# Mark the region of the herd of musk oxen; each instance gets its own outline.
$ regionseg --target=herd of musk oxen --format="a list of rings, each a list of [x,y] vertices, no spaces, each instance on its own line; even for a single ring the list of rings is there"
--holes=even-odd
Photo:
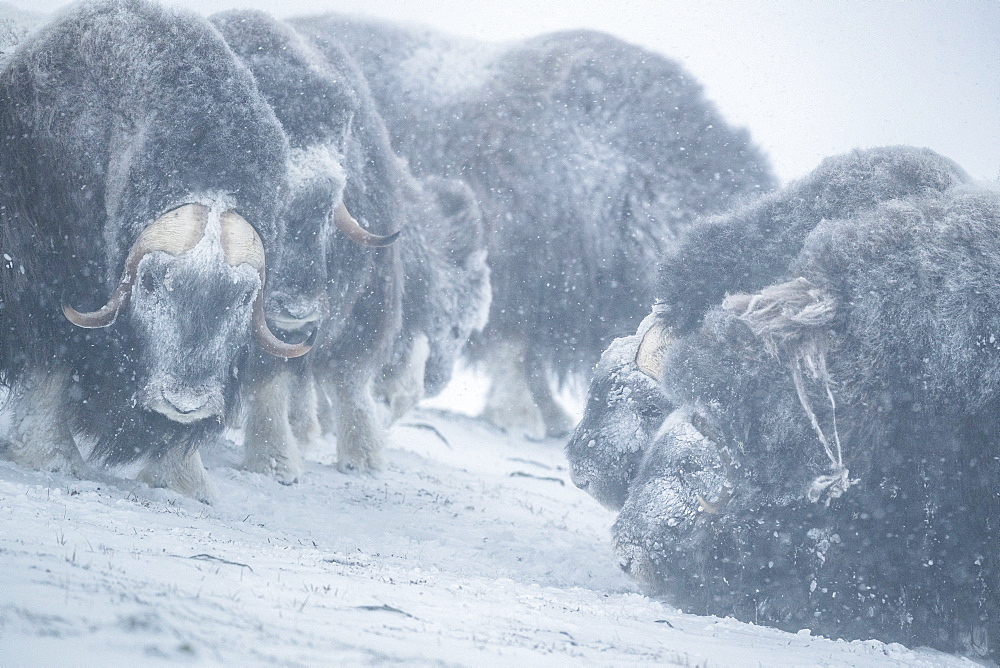
[[[553,385],[575,375],[593,378],[583,417],[566,446],[574,483],[619,513],[612,535],[622,567],[649,591],[687,610],[848,638],[878,638],[996,657],[1000,631],[997,553],[1000,497],[1000,193],[974,185],[960,167],[927,149],[884,147],[835,157],[781,190],[746,132],[728,127],[690,76],[670,61],[602,34],[571,31],[508,44],[475,43],[420,29],[336,15],[281,22],[259,12],[233,11],[207,18],[139,0],[101,0],[77,5],[32,29],[0,20],[0,373],[7,388],[0,455],[26,467],[100,477],[129,470],[141,481],[209,502],[213,493],[198,451],[229,427],[243,428],[246,468],[292,484],[303,475],[303,449],[317,439],[336,436],[338,469],[363,473],[381,467],[386,423],[444,387],[460,354],[478,362],[494,379],[484,416],[502,427],[540,436],[567,434],[573,423],[553,397]]]

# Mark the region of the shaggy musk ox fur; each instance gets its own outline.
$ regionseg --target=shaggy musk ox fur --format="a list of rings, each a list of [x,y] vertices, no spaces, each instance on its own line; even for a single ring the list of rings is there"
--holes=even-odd
[[[92,457],[112,463],[147,461],[141,479],[205,499],[210,491],[195,446],[221,432],[223,417],[233,405],[234,376],[250,345],[253,315],[259,313],[264,259],[279,243],[276,205],[283,190],[288,148],[280,126],[245,69],[210,24],[192,14],[137,1],[111,0],[79,4],[22,42],[0,75],[0,243],[2,250],[3,325],[0,329],[0,363],[13,395],[7,407],[5,456],[39,468],[82,469],[74,434],[93,446]]]
[[[704,313],[721,302],[727,293],[756,291],[774,282],[789,278],[788,265],[801,249],[807,235],[823,220],[849,218],[888,200],[944,190],[967,180],[964,171],[953,162],[927,149],[897,146],[871,149],[828,158],[804,178],[747,206],[716,216],[702,219],[661,257],[657,300],[662,306],[662,319],[677,334],[687,333],[698,326]]]
[[[567,445],[574,481],[610,508],[621,508],[643,452],[665,415],[676,407],[660,390],[651,392],[647,388],[657,372],[640,371],[635,361],[641,342],[656,321],[661,325],[649,335],[654,339],[685,337],[700,326],[706,311],[720,304],[727,293],[760,291],[770,284],[792,280],[788,265],[799,254],[809,233],[824,220],[845,219],[890,200],[946,190],[968,179],[958,165],[928,150],[905,147],[885,147],[828,158],[808,176],[729,213],[699,219],[661,259],[657,306],[634,336],[621,338],[608,348],[595,372],[583,418]],[[645,348],[657,349],[653,339]]]
[[[409,160],[415,174],[459,178],[469,183],[483,212],[494,291],[488,326],[473,348],[505,377],[488,400],[487,417],[504,426],[537,430],[540,416],[549,434],[565,433],[569,420],[551,397],[547,376],[588,371],[611,337],[632,329],[654,297],[652,265],[694,215],[720,210],[737,198],[771,188],[773,180],[764,161],[744,131],[731,129],[702,95],[700,86],[671,61],[603,34],[586,32],[552,34],[513,44],[493,45],[462,41],[428,31],[335,16],[296,19],[292,22],[322,49],[340,39],[363,68],[392,135],[393,147]]]
[[[276,272],[271,304],[275,327],[292,337],[319,327],[314,349],[307,357],[288,364],[268,361],[254,369],[249,384],[246,467],[273,475],[288,483],[300,476],[303,464],[297,440],[308,441],[318,429],[316,379],[332,393],[337,415],[338,465],[342,470],[378,468],[384,437],[375,417],[370,385],[400,327],[402,275],[398,246],[388,237],[371,241],[371,248],[351,239],[335,223],[344,208],[369,232],[387,236],[403,227],[400,167],[361,76],[344,53],[320,56],[288,26],[258,11],[233,11],[214,16],[213,22],[253,74],[288,135],[291,149],[290,196],[280,215],[287,230],[281,265]]]
[[[319,326],[317,343],[309,357],[289,363],[271,361],[255,368],[248,381],[247,468],[271,473],[289,483],[302,473],[301,447],[318,434],[317,410],[325,413],[331,399],[338,444],[338,466],[345,470],[365,470],[380,467],[383,435],[370,397],[373,379],[380,380],[379,389],[396,411],[403,411],[423,395],[425,385],[434,393],[448,380],[455,356],[473,328],[480,327],[489,289],[478,208],[463,184],[436,178],[417,182],[390,148],[384,125],[373,107],[364,79],[345,52],[328,49],[325,57],[316,52],[289,27],[259,12],[233,11],[212,19],[252,72],[288,134],[291,150],[291,197],[281,216],[288,231],[270,302],[274,325],[292,335]],[[372,231],[382,235],[401,230],[398,242],[387,246],[395,237],[386,236],[372,247],[362,247],[333,225],[342,206]]]
[[[785,196],[803,201],[803,184],[839,183],[847,197],[797,234],[785,219],[774,219],[768,248],[792,236],[784,269],[723,254],[714,277],[742,275],[733,264],[764,268],[748,280],[752,294],[731,294],[722,305],[708,306],[685,335],[682,325],[646,340],[657,352],[662,404],[678,407],[652,440],[634,446],[644,451],[633,471],[613,534],[624,567],[642,583],[692,612],[727,615],[792,630],[804,628],[835,637],[881,639],[995,656],[1000,636],[1000,585],[996,549],[1000,511],[1000,344],[1000,194],[971,188],[959,167],[927,151],[898,148],[857,153],[825,162],[817,172],[769,199],[775,211]],[[763,220],[744,210],[692,230],[692,239],[710,227],[746,232],[734,219]],[[667,284],[663,293],[676,296],[656,317],[665,332],[684,291]],[[568,450],[576,471],[589,455],[577,439]],[[676,257],[676,262],[707,263],[708,255]],[[618,418],[590,415],[590,429]],[[594,443],[594,450],[617,445],[610,441]],[[631,354],[633,362],[643,346],[636,342]]]

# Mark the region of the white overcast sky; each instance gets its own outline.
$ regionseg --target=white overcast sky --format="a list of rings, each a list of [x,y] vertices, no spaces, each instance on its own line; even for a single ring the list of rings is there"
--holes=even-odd
[[[258,0],[174,0],[179,4],[207,13],[235,6],[256,7],[283,16],[332,10],[361,13],[426,24],[453,33],[497,41],[561,29],[578,28],[600,29],[678,60],[705,85],[706,92],[731,122],[748,127],[757,143],[765,150],[783,181],[805,174],[824,157],[860,147],[899,143],[930,147],[956,160],[978,180],[1000,181],[1000,0],[690,0],[547,1],[543,0],[291,0],[281,3]],[[54,0],[13,0],[12,5],[36,11],[50,11],[65,3]]]

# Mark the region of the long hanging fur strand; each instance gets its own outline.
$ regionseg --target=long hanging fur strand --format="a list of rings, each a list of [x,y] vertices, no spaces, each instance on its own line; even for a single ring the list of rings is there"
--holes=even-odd
[[[825,498],[826,506],[833,499],[841,496],[852,484],[848,470],[843,463],[843,456],[836,420],[836,404],[826,361],[829,327],[836,314],[836,300],[804,278],[800,277],[788,282],[768,287],[756,295],[730,295],[723,302],[724,308],[736,312],[740,318],[763,343],[766,350],[778,360],[788,364],[798,398],[831,464],[831,474],[816,477],[806,494],[810,501],[817,502]],[[831,408],[832,438],[828,438],[820,424],[806,392],[804,373],[823,384]]]

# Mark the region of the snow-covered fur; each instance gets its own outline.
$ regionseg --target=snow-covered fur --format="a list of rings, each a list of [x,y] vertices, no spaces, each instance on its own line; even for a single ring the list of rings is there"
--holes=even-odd
[[[251,302],[261,287],[259,274],[247,265],[229,266],[221,251],[219,217],[234,209],[255,227],[267,253],[280,244],[276,207],[285,187],[287,143],[273,112],[258,93],[252,77],[208,22],[188,12],[164,8],[139,0],[107,0],[78,4],[22,41],[0,75],[0,240],[4,261],[2,269],[3,326],[0,330],[0,369],[13,387],[9,409],[14,418],[6,435],[8,456],[14,456],[35,438],[23,425],[36,421],[38,410],[63,427],[53,446],[61,455],[32,464],[45,469],[80,459],[71,432],[93,446],[92,457],[112,464],[145,458],[153,467],[173,449],[181,450],[165,479],[197,481],[202,470],[179,474],[177,461],[196,469],[201,463],[192,453],[199,443],[218,435],[236,389],[233,379],[250,346]],[[139,265],[129,304],[108,328],[87,330],[72,326],[60,311],[64,302],[85,311],[103,304],[119,285],[128,253],[142,230],[164,213],[191,202],[207,205],[210,213],[204,236],[193,249],[176,256],[163,252],[148,253]],[[208,490],[185,486],[186,493],[207,497]]]
[[[558,380],[573,371],[587,373],[611,338],[633,329],[653,300],[655,279],[650,268],[695,215],[721,210],[735,199],[769,189],[774,183],[767,166],[745,131],[732,129],[705,99],[699,85],[674,62],[604,34],[580,31],[553,34],[505,45],[475,43],[381,22],[325,15],[292,21],[321,47],[341,39],[364,70],[390,130],[395,148],[409,160],[416,174],[463,179],[471,185],[484,216],[494,294],[489,323],[474,349],[480,359],[504,349],[496,341],[509,341],[524,354],[507,356],[521,361],[520,376],[546,414],[549,434],[563,432],[570,424],[551,399],[548,374]]]
[[[804,628],[835,637],[880,639],[995,656],[1000,638],[1000,575],[996,552],[1000,506],[1000,420],[1000,359],[995,334],[1000,328],[1000,195],[967,186],[960,170],[932,153],[884,148],[878,152],[899,168],[937,163],[955,184],[925,187],[859,210],[848,202],[803,233],[785,268],[749,280],[764,283],[751,295],[734,295],[698,316],[699,327],[666,345],[661,373],[663,400],[678,407],[653,439],[638,445],[644,452],[612,534],[624,568],[646,586],[692,612],[725,615],[793,630]],[[866,153],[827,161],[819,170],[867,163]],[[883,171],[877,179],[899,184],[898,175]],[[663,323],[676,313],[667,300]]]
[[[636,362],[638,352],[644,338],[656,321],[657,314],[650,314],[640,325],[635,335],[614,340],[604,353],[594,371],[594,378],[589,389],[583,418],[575,430],[566,447],[573,482],[608,508],[619,510],[624,503],[647,446],[654,438],[673,406],[667,399],[657,380],[640,370]]]
[[[823,220],[848,218],[889,200],[944,190],[969,179],[963,170],[952,161],[924,148],[893,146],[856,151],[828,158],[807,176],[738,209],[701,220],[687,231],[679,242],[661,257],[657,299],[664,304],[664,318],[678,335],[693,330],[709,308],[719,304],[727,293],[755,292],[770,284],[791,278],[787,273],[789,263],[797,255],[810,231]]]
[[[393,419],[398,418],[423,397],[437,395],[450,380],[455,363],[471,335],[482,330],[487,320],[491,297],[490,281],[480,212],[470,188],[461,181],[427,177],[411,184],[422,189],[408,198],[408,220],[399,241],[404,274],[402,328],[376,390],[387,402]]]
[[[806,177],[729,213],[701,218],[682,235],[675,248],[664,254],[659,271],[657,318],[675,340],[689,334],[700,325],[706,311],[722,303],[727,294],[761,290],[770,284],[793,280],[788,266],[799,253],[808,234],[823,221],[847,218],[896,198],[944,191],[969,179],[955,163],[927,149],[897,146],[871,149],[828,158]],[[631,427],[656,405],[668,412],[678,406],[664,395],[637,402],[630,397],[645,397],[650,378],[638,370],[635,360],[640,337],[627,337],[604,353],[613,357],[597,367],[582,421],[566,448],[574,471],[602,503],[620,508],[622,481],[608,461],[633,461],[648,445],[656,428],[646,428],[638,438]],[[607,488],[620,491],[609,497],[596,492]],[[583,470],[591,470],[594,474],[583,476]],[[616,400],[626,394],[629,401]]]
[[[398,243],[384,248],[360,247],[331,225],[335,208],[342,203],[367,230],[383,236],[403,228],[404,185],[408,175],[392,151],[383,122],[376,111],[362,75],[343,51],[316,52],[288,26],[261,12],[235,10],[211,18],[238,56],[247,64],[287,132],[292,150],[291,198],[281,215],[288,232],[274,283],[270,312],[276,314],[275,326],[300,339],[318,325],[318,337],[310,354],[292,363],[298,376],[315,378],[337,397],[338,468],[365,471],[380,468],[384,437],[370,394],[372,381],[383,364],[400,327],[402,274]],[[274,378],[285,371],[286,363],[268,362],[253,371],[248,381],[250,398],[246,465],[291,483],[301,475],[301,450],[289,426],[288,394],[281,394],[291,381]],[[304,397],[292,394],[291,399],[296,404]]]

